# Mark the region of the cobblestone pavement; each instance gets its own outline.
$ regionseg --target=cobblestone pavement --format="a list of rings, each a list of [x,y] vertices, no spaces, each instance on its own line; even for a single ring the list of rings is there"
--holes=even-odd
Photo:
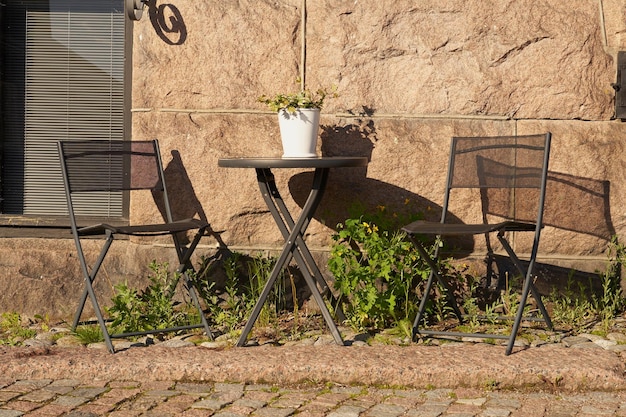
[[[429,390],[391,389],[351,386],[330,386],[280,387],[269,385],[253,385],[234,383],[196,383],[169,381],[156,382],[52,380],[31,380],[1,381],[0,386],[0,417],[35,416],[57,416],[80,417],[103,416],[120,417],[143,416],[219,416],[226,417],[249,416],[284,417],[291,415],[341,417],[363,416],[370,417],[393,417],[397,416],[418,417],[454,416],[458,417],[481,416],[488,417],[541,416],[560,417],[571,416],[586,417],[609,416],[626,416],[626,393],[591,392],[571,394],[505,392],[465,389],[435,389]]]

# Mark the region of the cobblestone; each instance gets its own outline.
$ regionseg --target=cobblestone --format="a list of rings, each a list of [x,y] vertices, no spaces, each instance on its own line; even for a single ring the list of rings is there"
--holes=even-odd
[[[9,384],[0,389],[0,417],[41,416],[89,417],[96,416],[123,417],[148,416],[239,416],[284,417],[294,415],[340,417],[456,417],[462,416],[481,417],[505,417],[528,416],[536,417],[587,416],[626,416],[626,392],[549,393],[545,392],[506,392],[466,389],[389,389],[360,386],[339,386],[331,387],[325,386],[287,387],[235,384],[162,381],[158,384],[122,381],[104,381],[95,387],[89,387],[89,381],[77,381],[23,380]],[[66,394],[46,389],[62,386],[68,387],[72,390]]]

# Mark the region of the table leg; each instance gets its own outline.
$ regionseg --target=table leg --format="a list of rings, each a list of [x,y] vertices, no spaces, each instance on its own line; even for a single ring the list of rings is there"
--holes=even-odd
[[[244,346],[248,335],[257,319],[263,306],[281,271],[293,256],[299,266],[314,299],[318,304],[322,314],[337,344],[343,345],[343,340],[326,306],[323,298],[317,288],[316,280],[326,290],[328,286],[312,257],[303,239],[303,235],[322,197],[328,176],[328,169],[316,169],[314,178],[310,193],[299,217],[295,224],[282,199],[275,184],[274,177],[270,169],[257,169],[257,179],[263,196],[269,209],[285,239],[285,244],[273,270],[244,328],[237,344],[239,346]]]
[[[304,258],[305,263],[297,261],[301,269],[307,268],[320,286],[323,294],[327,293],[333,306],[335,306],[335,314],[340,321],[345,321],[346,317],[341,306],[340,302],[332,293],[328,284],[324,278],[312,255],[304,241],[303,236],[307,227],[321,200],[323,192],[325,188],[328,176],[328,169],[323,170],[319,169],[315,172],[312,190],[320,190],[314,198],[315,200],[311,208],[310,215],[305,218],[301,232],[298,236],[296,241],[297,249]],[[291,230],[295,227],[295,223],[276,186],[273,175],[269,169],[257,169],[257,176],[260,189],[267,205],[281,232],[284,239],[288,239]],[[316,181],[320,183],[317,186]]]

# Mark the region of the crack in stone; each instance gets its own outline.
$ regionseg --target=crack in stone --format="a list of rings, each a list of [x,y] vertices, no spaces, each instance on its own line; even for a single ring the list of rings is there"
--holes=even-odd
[[[512,56],[517,55],[522,52],[526,48],[543,40],[549,38],[546,36],[542,37],[539,37],[529,40],[518,46],[507,51],[507,52],[494,62],[493,66],[499,65],[505,61]]]

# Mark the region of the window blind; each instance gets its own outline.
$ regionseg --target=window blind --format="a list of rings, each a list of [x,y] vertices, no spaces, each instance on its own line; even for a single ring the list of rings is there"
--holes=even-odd
[[[45,216],[68,214],[56,147],[56,140],[124,139],[124,41],[125,19],[122,0],[8,0],[5,8],[3,28],[3,41],[7,46],[3,57],[5,70],[3,148],[2,192],[4,213]],[[83,195],[75,204],[78,214],[87,216],[108,217],[122,217],[122,197],[120,193]]]

